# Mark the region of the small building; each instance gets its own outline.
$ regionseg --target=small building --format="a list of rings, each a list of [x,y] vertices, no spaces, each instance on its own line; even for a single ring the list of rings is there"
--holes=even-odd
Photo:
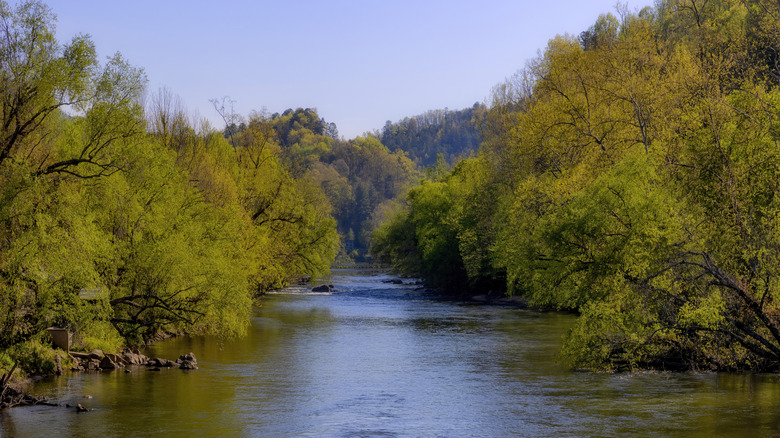
[[[47,331],[54,346],[60,348],[68,353],[70,347],[72,343],[72,334],[65,328],[53,327],[49,327]]]

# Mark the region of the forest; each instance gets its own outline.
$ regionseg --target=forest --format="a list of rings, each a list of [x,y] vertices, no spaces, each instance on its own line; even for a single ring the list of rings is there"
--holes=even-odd
[[[148,342],[163,333],[212,333],[227,337],[240,335],[246,330],[255,296],[301,276],[316,277],[327,273],[340,244],[329,202],[316,180],[288,164],[276,140],[263,136],[263,126],[251,118],[247,129],[230,141],[204,121],[190,120],[179,99],[166,89],[149,93],[145,74],[118,53],[103,63],[98,62],[95,46],[88,36],[80,35],[65,43],[56,41],[54,13],[41,2],[29,1],[12,8],[0,2],[0,87],[2,91],[0,157],[0,368],[6,371],[16,366],[26,373],[45,373],[53,371],[53,353],[48,346],[46,327],[64,327],[74,333],[74,348],[111,351]]]
[[[470,108],[459,110],[432,110],[420,115],[405,118],[396,123],[387,121],[378,137],[384,145],[394,152],[399,150],[407,153],[411,160],[423,168],[430,168],[435,166],[440,155],[449,165],[453,165],[477,150],[481,142],[481,136],[478,126],[479,122],[486,112],[485,104],[476,103]]]
[[[336,124],[327,122],[312,108],[287,109],[282,114],[256,110],[247,115],[233,114],[230,98],[211,100],[225,124],[224,130],[188,113],[184,102],[170,89],[149,90],[145,73],[118,53],[99,63],[94,43],[84,33],[63,44],[55,39],[56,15],[43,2],[31,0],[12,7],[0,0],[0,77],[2,94],[0,152],[0,383],[4,384],[17,368],[23,374],[53,373],[56,361],[68,359],[51,349],[46,329],[59,326],[72,332],[74,350],[116,352],[122,348],[143,345],[170,334],[214,334],[228,339],[244,334],[258,296],[296,281],[326,279],[338,253],[340,261],[368,260],[370,232],[381,222],[395,201],[420,180],[422,173],[403,151],[391,152],[374,134],[349,140],[339,138]]]
[[[308,108],[286,109],[281,115],[254,112],[247,118],[234,115],[227,117],[231,122],[224,132],[224,137],[239,146],[253,142],[273,145],[277,157],[294,176],[307,178],[318,186],[330,203],[337,230],[343,241],[342,254],[346,260],[366,261],[370,258],[368,252],[372,230],[378,227],[395,204],[398,197],[402,198],[410,187],[418,183],[423,174],[404,150],[390,151],[375,134],[371,133],[349,140],[339,138],[336,125],[325,121],[314,109]]]
[[[662,0],[635,13],[620,5],[577,36],[560,34],[513,76],[493,88],[489,102],[461,110],[434,110],[393,123],[353,139],[344,139],[313,107],[234,114],[228,98],[211,101],[225,123],[223,128],[189,115],[183,102],[170,89],[149,90],[145,72],[118,53],[100,63],[93,41],[85,33],[63,43],[55,38],[56,16],[44,3],[33,0],[12,7],[0,0],[0,349],[0,376],[18,368],[29,375],[53,372],[56,355],[47,342],[47,327],[64,327],[74,333],[74,349],[113,351],[154,341],[162,334],[214,334],[227,338],[245,333],[257,296],[303,278],[324,278],[335,261],[378,261],[453,296],[516,296],[533,308],[576,313],[577,322],[564,341],[560,360],[572,368],[598,370],[780,370],[780,120],[780,7],[767,0]]]
[[[580,35],[559,35],[512,77],[494,88],[487,112],[479,125],[483,140],[478,154],[458,163],[449,173],[435,175],[409,191],[403,208],[374,233],[374,255],[410,275],[420,275],[430,284],[458,294],[494,293],[521,296],[532,307],[575,312],[579,321],[565,340],[561,357],[570,367],[601,370],[667,369],[779,371],[780,367],[780,203],[780,10],[777,3],[764,0],[661,0],[635,13],[620,5],[615,14],[606,13]]]

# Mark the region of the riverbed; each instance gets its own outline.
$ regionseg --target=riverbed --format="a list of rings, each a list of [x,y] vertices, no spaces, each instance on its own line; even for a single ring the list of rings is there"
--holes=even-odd
[[[229,340],[210,337],[180,338],[158,343],[146,354],[174,359],[183,353],[194,352],[201,369],[152,371],[143,367],[99,373],[70,373],[38,383],[34,390],[62,404],[81,404],[93,410],[79,414],[72,408],[43,406],[16,408],[0,412],[0,437],[117,436],[390,437],[627,436],[780,436],[780,379],[775,375],[696,373],[655,373],[607,374],[570,371],[556,361],[562,338],[575,320],[571,315],[544,313],[509,307],[446,301],[408,284],[388,284],[389,276],[361,276],[343,272],[333,278],[335,293],[313,293],[307,288],[291,288],[265,296],[255,314],[247,337]]]

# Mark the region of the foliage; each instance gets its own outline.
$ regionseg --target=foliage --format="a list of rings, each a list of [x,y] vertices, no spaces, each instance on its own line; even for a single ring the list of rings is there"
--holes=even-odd
[[[73,349],[81,350],[86,352],[90,352],[97,349],[106,352],[114,352],[119,351],[126,345],[126,341],[117,331],[112,324],[108,321],[98,319],[90,322],[89,324],[82,326],[81,331],[73,342]]]
[[[461,294],[482,289],[494,290],[500,288],[503,281],[503,272],[493,269],[489,262],[489,243],[494,237],[488,225],[493,218],[493,204],[485,201],[497,197],[495,184],[489,180],[484,161],[479,159],[469,159],[461,162],[450,175],[439,181],[424,180],[421,185],[410,190],[407,195],[405,208],[396,208],[389,220],[374,231],[372,253],[382,261],[391,264],[403,274],[423,276],[430,285],[440,288],[449,293]]]
[[[0,1],[0,46],[2,117],[0,164],[0,349],[28,373],[49,373],[53,363],[44,335],[47,327],[62,326],[75,333],[76,348],[113,350],[153,340],[159,333],[211,333],[229,337],[243,334],[248,323],[254,296],[296,277],[326,275],[337,250],[338,237],[328,201],[310,176],[298,172],[266,130],[263,117],[255,116],[233,145],[206,124],[190,122],[179,100],[163,88],[145,109],[141,104],[146,84],[144,73],[117,54],[101,66],[96,60],[94,46],[87,36],[79,36],[63,47],[54,39],[54,18],[49,8],[37,1],[26,1],[14,9]]]
[[[414,164],[403,151],[390,152],[375,136],[360,137],[350,140],[339,139],[335,124],[326,122],[315,109],[287,109],[282,113],[253,112],[248,118],[227,128],[223,136],[230,138],[245,163],[266,181],[269,174],[273,175],[283,168],[286,176],[315,183],[319,189],[301,187],[302,193],[324,192],[341,239],[340,245],[345,256],[365,257],[369,244],[371,230],[376,227],[383,211],[396,198],[417,181],[419,174]],[[268,202],[276,196],[283,196],[286,192],[278,185],[264,188],[265,196],[250,195],[255,201]],[[279,160],[266,161],[274,155]],[[276,284],[274,280],[269,279],[270,284]],[[317,205],[324,200],[316,200]]]
[[[334,148],[332,160],[327,164],[345,178],[351,187],[351,195],[346,207],[337,215],[338,227],[343,234],[352,237],[353,249],[363,253],[370,247],[370,234],[382,218],[382,213],[394,199],[404,194],[419,178],[419,173],[414,165],[403,152],[391,153],[378,139],[371,137],[359,137],[349,141],[337,143]]]
[[[485,110],[484,104],[475,103],[472,107],[457,111],[447,110],[432,110],[420,115],[405,118],[396,123],[387,121],[381,132],[380,141],[393,152],[404,151],[419,166],[425,168],[434,166],[440,153],[449,163],[453,164],[477,150],[480,142],[480,133],[476,125],[477,120]]]
[[[483,142],[478,158],[463,162],[450,173],[409,192],[408,207],[376,233],[376,252],[403,267],[418,261],[427,280],[466,274],[472,293],[483,293],[486,286],[474,287],[474,277],[506,278],[506,292],[525,295],[535,305],[575,311],[581,316],[565,343],[562,357],[573,366],[600,369],[633,369],[637,367],[776,370],[780,368],[780,309],[778,305],[778,180],[777,116],[780,103],[777,77],[777,4],[764,1],[719,1],[664,0],[635,14],[624,10],[602,16],[577,38],[565,34],[552,39],[539,57],[505,83],[495,87],[492,104],[481,119]],[[425,271],[428,264],[447,272]]]
[[[56,353],[38,339],[32,339],[24,343],[16,345],[11,351],[10,355],[17,364],[20,369],[31,375],[38,375],[53,374],[56,369]]]

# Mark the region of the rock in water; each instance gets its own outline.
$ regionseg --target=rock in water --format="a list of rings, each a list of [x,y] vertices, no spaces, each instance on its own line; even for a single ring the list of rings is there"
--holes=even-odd
[[[197,365],[195,363],[188,361],[183,361],[179,367],[181,369],[185,369],[194,370],[198,369]]]
[[[155,358],[149,360],[146,365],[152,367],[168,368],[172,367],[176,365],[176,363],[170,360],[162,358]]]
[[[127,350],[122,353],[122,355],[127,363],[133,365],[142,365],[146,364],[150,359],[136,350]]]
[[[114,369],[119,368],[119,365],[113,361],[112,361],[110,357],[106,356],[104,356],[100,363],[100,368],[104,370],[110,369]]]
[[[177,362],[180,363],[179,369],[198,369],[197,364],[197,360],[193,353],[191,352],[187,354],[180,356]]]
[[[193,353],[192,352],[188,353],[188,354],[180,356],[179,359],[182,361],[188,361],[197,362],[197,360]]]

